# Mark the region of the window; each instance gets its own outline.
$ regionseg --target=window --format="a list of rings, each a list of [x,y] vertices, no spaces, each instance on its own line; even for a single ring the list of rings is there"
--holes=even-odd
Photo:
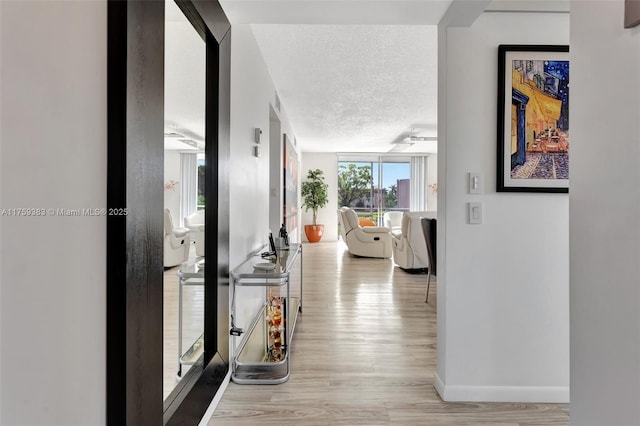
[[[204,153],[198,154],[197,161],[197,210],[203,210],[205,207],[205,164]]]
[[[426,186],[426,180],[418,179],[412,179],[413,170],[416,166],[412,158],[425,158],[421,156],[384,156],[363,154],[361,155],[340,155],[338,159],[338,205],[352,207],[357,212],[359,217],[368,218],[381,226],[384,212],[394,211],[425,210],[426,206],[422,207],[411,201],[416,197],[414,187],[420,187],[424,193]]]

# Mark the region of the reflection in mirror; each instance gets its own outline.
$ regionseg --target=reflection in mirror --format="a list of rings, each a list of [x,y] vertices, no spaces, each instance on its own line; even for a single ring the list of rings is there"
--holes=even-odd
[[[163,334],[163,396],[166,408],[192,376],[202,370],[204,318],[204,198],[205,74],[206,47],[204,42],[173,0],[166,0],[165,5],[165,54],[164,197],[165,218],[163,246],[164,255]]]

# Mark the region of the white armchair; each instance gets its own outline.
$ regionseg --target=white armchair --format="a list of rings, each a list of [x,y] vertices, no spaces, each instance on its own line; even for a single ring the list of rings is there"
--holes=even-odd
[[[179,265],[188,260],[190,244],[189,229],[183,228],[174,228],[171,214],[168,208],[164,210],[164,237],[163,241],[164,247],[164,267],[167,268]]]
[[[205,232],[204,234],[205,226],[204,224],[205,220],[204,213],[206,212],[203,210],[199,210],[194,213],[184,218],[185,227],[191,229],[191,234],[195,243],[195,248],[196,256],[200,257],[204,255],[204,244]]]
[[[384,226],[391,229],[392,234],[396,234],[400,233],[401,227],[402,222],[403,212],[399,211],[390,211],[383,214]]]
[[[357,256],[383,258],[390,258],[392,254],[392,239],[389,228],[368,226],[363,228],[359,225],[358,216],[350,207],[342,207],[338,211],[341,233],[350,253]]]
[[[428,268],[429,264],[427,248],[421,222],[421,217],[430,218],[436,218],[437,213],[434,211],[423,211],[421,212],[405,212],[402,217],[401,232],[393,234],[393,258],[395,263],[400,267],[404,269],[419,269]]]

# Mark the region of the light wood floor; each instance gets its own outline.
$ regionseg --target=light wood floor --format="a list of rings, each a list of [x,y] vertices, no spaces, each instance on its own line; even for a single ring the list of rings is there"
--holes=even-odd
[[[424,303],[426,276],[409,274],[394,266],[392,260],[353,258],[345,250],[343,243],[304,244],[304,308],[297,324],[292,346],[291,363],[292,372],[289,381],[280,385],[239,385],[230,383],[209,425],[381,425],[569,425],[568,405],[511,403],[444,403],[433,388],[436,360],[435,287],[432,282],[429,304]]]

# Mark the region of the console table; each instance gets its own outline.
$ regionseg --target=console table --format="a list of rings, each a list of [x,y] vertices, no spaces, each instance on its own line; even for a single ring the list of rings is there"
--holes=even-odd
[[[291,244],[288,249],[278,249],[273,257],[263,258],[260,253],[268,248],[265,246],[237,268],[230,273],[233,289],[231,312],[234,319],[239,306],[244,302],[238,298],[238,289],[245,287],[255,287],[264,288],[264,299],[261,307],[246,331],[231,325],[232,345],[234,349],[231,380],[239,384],[279,384],[288,380],[290,372],[290,355],[289,351],[298,314],[302,309],[302,244]],[[242,337],[240,343],[236,347],[236,339]]]

